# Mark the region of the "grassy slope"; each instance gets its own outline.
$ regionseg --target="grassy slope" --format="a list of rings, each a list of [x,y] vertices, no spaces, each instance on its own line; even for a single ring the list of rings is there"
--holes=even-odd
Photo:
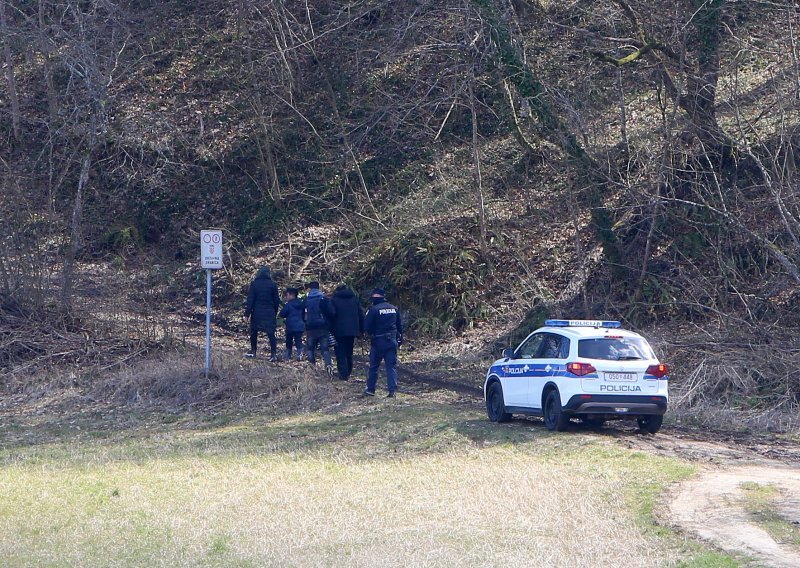
[[[111,284],[110,269],[119,272],[119,289],[107,294],[118,305],[120,291],[143,287],[125,301],[129,310],[149,310],[160,323],[181,303],[200,316],[203,278],[195,263],[197,231],[202,226],[224,226],[233,258],[226,272],[217,275],[218,311],[229,321],[239,314],[246,286],[256,267],[265,263],[283,272],[282,286],[317,278],[327,284],[356,275],[361,292],[384,280],[407,312],[420,317],[416,327],[433,335],[448,330],[461,307],[472,313],[473,324],[493,327],[472,343],[482,347],[519,322],[528,307],[542,300],[554,303],[553,315],[599,315],[636,318],[628,299],[614,295],[622,285],[610,279],[591,230],[585,204],[578,203],[570,170],[554,147],[534,137],[536,151],[526,151],[512,135],[505,94],[494,77],[491,56],[480,70],[477,89],[481,158],[487,205],[488,260],[452,260],[465,248],[472,254],[478,248],[477,199],[472,175],[471,120],[462,100],[447,114],[464,81],[461,16],[446,0],[384,5],[376,22],[351,21],[343,16],[318,14],[320,24],[336,30],[320,39],[318,65],[304,48],[295,51],[296,106],[321,134],[322,143],[296,112],[272,96],[263,95],[275,107],[273,139],[287,206],[280,216],[264,196],[255,143],[259,131],[247,94],[253,88],[234,7],[211,1],[197,4],[130,2],[127,24],[136,39],[127,53],[135,61],[112,87],[113,114],[103,178],[95,178],[87,203],[87,249],[106,255],[102,279]],[[600,158],[620,143],[615,71],[590,59],[585,26],[598,35],[590,46],[605,50],[614,45],[599,38],[629,34],[629,26],[619,13],[585,2],[572,7],[543,3],[545,12],[520,7],[521,32],[533,69],[585,137],[587,147]],[[632,222],[626,212],[649,207],[661,145],[656,92],[648,65],[631,65],[622,74],[628,107],[627,132],[637,157],[634,173],[607,202],[617,207],[626,256],[638,275],[647,223]],[[687,292],[716,289],[700,277],[719,272],[702,246],[688,256],[678,237],[696,238],[696,231],[675,235],[669,234],[653,246],[654,275],[644,300],[654,303],[653,320],[674,320],[676,328],[689,317],[681,304],[708,300]],[[263,55],[256,79],[279,84],[282,65],[260,18],[253,18],[253,41]],[[739,90],[763,84],[781,53],[761,36]],[[338,109],[359,157],[341,160],[340,130],[322,78],[326,70],[340,99]],[[147,255],[132,246],[100,248],[103,233],[130,226],[146,240]],[[720,102],[739,94],[730,84],[740,71],[731,59],[741,46],[726,42]],[[365,221],[361,214],[373,215],[363,202],[351,161],[359,164],[386,228]],[[756,10],[735,29],[740,36],[758,38],[778,19]],[[38,74],[20,62],[30,113],[46,111],[35,96]],[[305,4],[289,2],[299,12],[293,31],[304,32]],[[757,92],[742,105],[746,112],[762,111]],[[772,278],[757,276],[750,294]],[[435,311],[422,302],[444,297]],[[71,185],[62,203],[68,212],[72,197]],[[88,307],[96,312],[99,299],[91,296]],[[659,271],[672,266],[682,278]],[[327,209],[343,200],[344,211]],[[343,175],[352,177],[341,194]],[[730,124],[730,109],[719,110]]]
[[[703,550],[653,523],[652,511],[666,486],[693,473],[691,464],[620,449],[608,438],[577,433],[553,436],[536,421],[519,421],[503,426],[488,423],[479,407],[424,394],[391,401],[377,400],[340,408],[337,413],[315,413],[275,419],[254,415],[148,417],[139,429],[115,430],[101,437],[49,427],[0,430],[5,445],[0,452],[0,565],[204,565],[208,566],[309,565],[498,565],[523,564],[652,566],[686,562],[690,565],[733,566],[733,560]]]

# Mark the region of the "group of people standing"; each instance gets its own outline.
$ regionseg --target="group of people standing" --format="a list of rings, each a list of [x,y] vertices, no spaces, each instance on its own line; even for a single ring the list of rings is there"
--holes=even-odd
[[[259,332],[266,333],[270,346],[270,361],[278,361],[276,332],[278,316],[284,319],[286,340],[285,358],[290,361],[294,358],[300,362],[305,354],[309,362],[315,366],[317,349],[321,353],[328,375],[335,376],[329,347],[334,346],[339,380],[348,380],[353,371],[353,351],[356,338],[366,335],[371,339],[370,360],[365,396],[374,396],[380,364],[385,363],[387,378],[388,396],[393,397],[397,389],[397,351],[403,340],[403,328],[399,309],[386,301],[384,289],[375,288],[371,295],[372,305],[365,315],[358,297],[347,285],[339,284],[331,295],[324,295],[317,280],[305,284],[305,297],[301,298],[299,288],[285,288],[283,302],[268,267],[261,267],[249,288],[245,316],[250,325],[250,350],[245,356],[256,357]],[[305,333],[305,350],[302,342]]]

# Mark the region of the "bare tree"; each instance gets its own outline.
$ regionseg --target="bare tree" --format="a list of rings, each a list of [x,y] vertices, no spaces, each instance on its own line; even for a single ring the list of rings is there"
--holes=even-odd
[[[244,54],[247,85],[250,97],[250,105],[256,121],[258,134],[254,135],[261,169],[261,183],[264,194],[277,209],[283,208],[283,190],[277,168],[276,135],[273,120],[277,102],[293,100],[293,67],[287,52],[293,52],[288,44],[292,35],[285,31],[289,23],[283,3],[275,3],[265,6],[255,6],[250,0],[240,0],[237,11],[237,27]],[[260,49],[254,37],[263,34],[271,41],[276,53],[270,57],[258,58],[253,55]]]
[[[14,63],[10,44],[11,37],[6,10],[6,0],[0,0],[0,33],[3,43],[3,53],[4,65],[6,69],[6,84],[11,104],[12,127],[14,138],[18,140],[21,138],[21,120],[19,96],[17,86],[14,70]]]
[[[56,125],[58,110],[57,94],[54,86],[53,75],[52,50],[50,38],[48,37],[46,20],[47,16],[47,8],[45,0],[39,0],[38,5],[37,21],[38,25],[38,45],[43,58],[43,69],[48,105],[49,120],[48,125],[49,130],[55,129]]]
[[[70,243],[65,256],[63,272],[62,301],[65,306],[71,306],[76,259],[83,243],[83,214],[85,194],[96,152],[107,126],[109,101],[109,89],[115,77],[127,40],[116,26],[117,7],[109,2],[98,1],[87,7],[79,2],[70,2],[67,10],[73,21],[75,31],[70,35],[71,49],[64,62],[71,74],[71,81],[81,86],[82,97],[75,100],[76,108],[72,111],[84,121],[79,124],[79,130],[83,133],[81,137],[80,168],[70,221]],[[111,23],[110,38],[103,33],[107,23]]]
[[[486,208],[481,165],[478,126],[475,97],[473,87],[474,76],[468,79],[468,90],[470,111],[471,115],[472,136],[473,177],[476,188],[478,199],[479,231],[479,240],[481,253],[484,260],[488,259]]]
[[[670,45],[671,41],[655,37],[654,33],[647,29],[634,9],[626,0],[613,0],[633,29],[634,38],[624,41],[632,44],[632,49],[625,55],[620,57],[609,55],[606,51],[596,50],[592,52],[597,59],[619,67],[629,65],[643,58],[651,58],[657,66],[666,91],[686,113],[694,129],[694,133],[707,149],[708,153],[716,156],[715,167],[720,168],[719,160],[730,157],[732,142],[720,126],[716,114],[717,88],[720,72],[720,51],[724,0],[685,0],[678,4],[686,20],[676,29],[694,29],[692,57],[687,57],[686,35],[671,39],[681,45]],[[679,87],[675,74],[686,75],[685,92]]]

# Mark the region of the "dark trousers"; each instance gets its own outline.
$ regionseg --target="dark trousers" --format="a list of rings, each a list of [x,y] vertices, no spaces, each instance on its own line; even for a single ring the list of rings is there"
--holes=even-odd
[[[269,338],[270,348],[270,356],[276,356],[277,342],[275,330],[266,330],[265,332]],[[259,331],[255,326],[251,326],[250,333],[251,352],[255,354],[257,349],[258,335]]]
[[[340,379],[347,380],[351,375],[353,367],[353,352],[355,337],[351,336],[336,336],[335,353],[336,357],[338,374]]]
[[[307,330],[307,347],[308,361],[312,363],[316,362],[315,352],[318,346],[319,348],[326,366],[331,366],[332,362],[329,347],[329,331],[323,329],[321,330]]]
[[[392,393],[397,390],[397,351],[398,345],[396,341],[387,337],[377,337],[372,340],[370,352],[370,363],[367,381],[367,390],[374,393],[376,386],[381,361],[385,362],[388,392]]]
[[[303,332],[290,332],[286,331],[286,359],[292,359],[292,348],[294,345],[298,360],[302,357],[303,350],[303,346],[302,342]]]

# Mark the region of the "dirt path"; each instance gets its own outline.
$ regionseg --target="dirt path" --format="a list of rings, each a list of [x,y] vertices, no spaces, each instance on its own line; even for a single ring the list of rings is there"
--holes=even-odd
[[[755,565],[782,568],[800,566],[800,548],[787,543],[779,543],[754,521],[744,508],[745,497],[742,485],[748,482],[774,486],[780,493],[779,513],[785,520],[800,525],[800,445],[782,439],[768,439],[752,435],[665,428],[658,436],[632,436],[622,432],[613,434],[625,446],[650,453],[681,458],[702,464],[698,475],[680,485],[666,500],[666,509],[662,521],[730,553],[743,554],[753,559]]]
[[[800,550],[790,545],[776,542],[767,532],[754,523],[742,506],[743,496],[742,483],[753,482],[762,485],[773,484],[786,498],[781,507],[781,513],[788,520],[796,522],[800,519],[800,471],[795,468],[772,465],[739,466],[723,470],[706,470],[697,477],[683,484],[669,504],[670,520],[686,531],[727,551],[746,554],[756,560],[758,564],[781,568],[795,568],[800,566]]]

